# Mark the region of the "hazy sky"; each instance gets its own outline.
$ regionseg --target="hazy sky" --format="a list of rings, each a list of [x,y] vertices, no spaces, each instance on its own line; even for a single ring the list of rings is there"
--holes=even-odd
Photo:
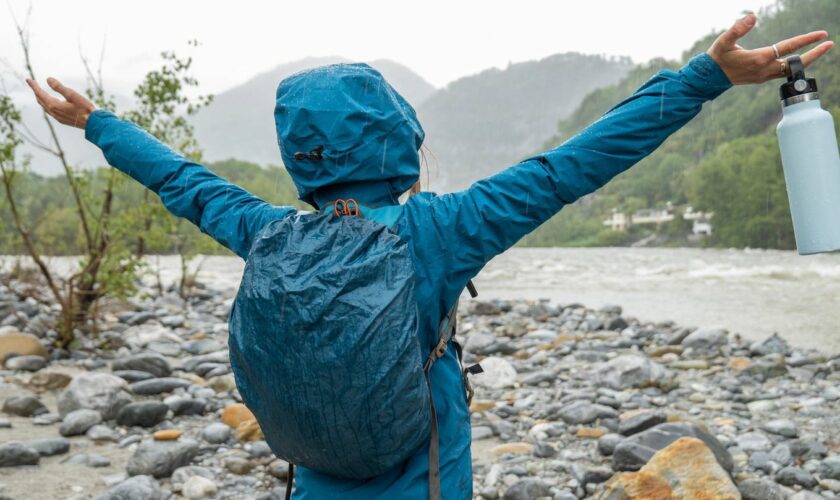
[[[161,0],[127,1],[7,0],[8,5],[0,7],[0,58],[18,68],[22,61],[9,9],[21,20],[31,4],[30,28],[33,58],[41,79],[51,75],[71,82],[84,77],[79,55],[80,47],[91,59],[97,59],[104,39],[107,43],[103,67],[106,85],[113,91],[128,92],[146,71],[158,65],[159,51],[172,49],[195,56],[195,72],[203,92],[217,93],[281,63],[309,56],[338,55],[359,60],[388,58],[406,65],[437,86],[492,66],[503,67],[508,63],[540,58],[554,53],[572,51],[594,54],[627,55],[639,63],[659,56],[676,58],[697,39],[715,29],[727,28],[744,9],[757,10],[772,0],[708,0],[687,2],[682,0],[490,1],[432,0],[413,2],[358,0],[331,0],[269,1]],[[7,87],[13,92],[19,88],[4,68]],[[203,45],[190,51],[185,42],[197,38]]]

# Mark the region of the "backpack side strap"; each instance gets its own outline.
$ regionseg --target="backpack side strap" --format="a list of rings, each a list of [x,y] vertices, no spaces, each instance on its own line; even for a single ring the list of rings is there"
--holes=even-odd
[[[440,322],[438,330],[438,341],[434,348],[427,358],[423,366],[426,381],[430,394],[431,416],[431,425],[429,451],[429,500],[441,500],[439,449],[439,439],[438,422],[431,385],[430,372],[434,363],[446,353],[450,341],[454,341],[457,324],[457,311],[459,302],[457,299],[444,318]],[[467,373],[478,373],[482,371],[480,365],[475,365],[467,369],[462,370],[462,375],[469,395],[468,401],[472,399],[472,389],[466,377]],[[476,298],[477,292],[471,280],[466,285],[471,296]],[[461,359],[460,345],[455,342],[459,363]]]

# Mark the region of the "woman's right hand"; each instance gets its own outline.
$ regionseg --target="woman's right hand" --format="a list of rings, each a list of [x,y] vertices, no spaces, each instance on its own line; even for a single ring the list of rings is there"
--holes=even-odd
[[[84,129],[89,116],[96,108],[92,102],[76,91],[65,86],[54,78],[48,78],[47,83],[51,88],[63,96],[65,101],[54,97],[42,89],[35,80],[27,79],[27,83],[33,91],[37,101],[46,113],[62,124]]]

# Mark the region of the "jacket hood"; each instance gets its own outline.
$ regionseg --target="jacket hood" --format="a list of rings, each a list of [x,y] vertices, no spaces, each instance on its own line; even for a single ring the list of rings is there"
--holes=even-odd
[[[378,72],[366,63],[329,65],[301,72],[284,79],[278,86],[274,113],[277,133],[282,159],[296,186],[300,199],[318,208],[338,198],[355,198],[361,205],[380,206],[396,204],[399,196],[410,188],[419,178],[419,150],[424,139],[424,133],[414,110]]]

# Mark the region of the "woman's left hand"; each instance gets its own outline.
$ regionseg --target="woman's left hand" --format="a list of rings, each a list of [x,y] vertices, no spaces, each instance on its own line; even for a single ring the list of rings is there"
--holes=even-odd
[[[829,51],[835,44],[830,41],[823,41],[829,37],[826,31],[817,31],[793,37],[775,44],[775,51],[773,46],[749,50],[738,45],[737,41],[744,36],[755,26],[756,18],[755,14],[749,14],[739,20],[728,30],[718,37],[707,52],[719,65],[733,84],[747,84],[760,83],[786,76],[786,67],[782,58],[796,52],[800,49],[816,42],[824,42],[800,56],[804,65],[808,66]]]

